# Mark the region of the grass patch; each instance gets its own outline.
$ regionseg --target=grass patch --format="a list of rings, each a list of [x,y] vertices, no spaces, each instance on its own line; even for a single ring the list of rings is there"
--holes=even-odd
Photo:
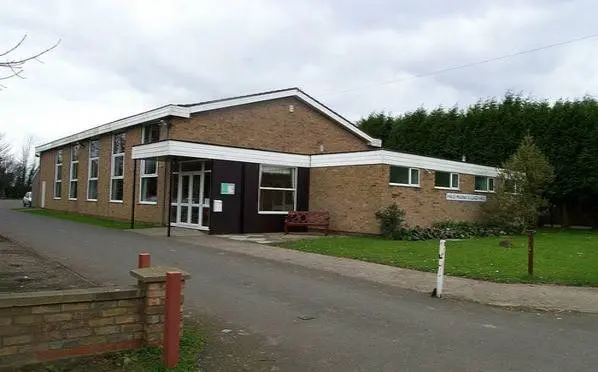
[[[107,354],[98,356],[80,358],[23,368],[23,372],[57,372],[61,371],[78,372],[100,371],[103,372],[178,372],[191,372],[200,371],[198,364],[198,356],[203,346],[203,341],[198,331],[193,327],[185,326],[182,333],[180,344],[180,359],[176,368],[170,369],[163,367],[162,362],[162,350],[157,347],[148,347],[137,350]]]
[[[117,229],[130,229],[130,221],[118,220],[71,212],[37,208],[17,208],[15,210],[37,215],[50,217],[99,226]],[[159,225],[152,223],[137,221],[135,223],[135,228],[146,228],[159,226]]]
[[[123,358],[124,368],[123,370],[129,372],[160,372],[164,371],[181,372],[186,372],[199,371],[198,360],[198,355],[202,347],[203,343],[202,339],[197,331],[188,328],[184,328],[181,338],[180,345],[180,359],[176,368],[172,369],[168,369],[162,366],[162,349],[155,347],[150,347],[126,353]]]
[[[527,236],[479,238],[447,242],[445,273],[449,275],[507,283],[545,283],[580,286],[598,286],[598,233],[593,231],[569,230],[554,230],[542,229],[537,232],[535,242],[534,277],[529,277],[527,273]],[[286,242],[278,245],[287,248],[340,257],[344,257],[394,266],[433,272],[437,270],[438,241],[392,241],[379,238],[338,236],[333,237]],[[499,241],[509,239],[514,246],[508,248],[499,247]]]

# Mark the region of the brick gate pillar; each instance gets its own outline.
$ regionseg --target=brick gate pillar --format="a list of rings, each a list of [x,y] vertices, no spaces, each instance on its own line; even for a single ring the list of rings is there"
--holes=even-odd
[[[142,302],[140,312],[144,336],[143,340],[146,345],[153,345],[158,346],[162,345],[164,335],[166,284],[166,272],[181,272],[182,278],[181,292],[184,290],[184,282],[191,277],[188,273],[176,268],[156,266],[146,268],[130,270],[130,274],[138,280],[138,285],[142,292]],[[181,303],[181,327],[182,325],[182,310],[183,304]],[[181,293],[181,301],[183,303],[183,293]]]

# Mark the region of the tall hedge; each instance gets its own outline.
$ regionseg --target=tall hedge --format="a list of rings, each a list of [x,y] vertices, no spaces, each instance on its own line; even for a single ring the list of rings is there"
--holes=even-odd
[[[525,135],[529,133],[554,167],[556,176],[546,193],[552,205],[552,218],[555,222],[565,224],[584,224],[598,226],[598,101],[591,97],[575,100],[560,100],[554,103],[535,100],[508,92],[502,99],[485,99],[464,109],[439,107],[433,110],[418,109],[395,117],[382,113],[373,113],[359,122],[359,126],[369,134],[382,139],[384,147],[399,151],[460,161],[464,155],[468,162],[492,166],[499,166],[512,155]]]

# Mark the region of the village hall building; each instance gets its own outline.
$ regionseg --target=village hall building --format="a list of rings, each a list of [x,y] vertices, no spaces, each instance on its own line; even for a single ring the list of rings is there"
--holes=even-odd
[[[380,228],[374,212],[395,202],[406,211],[406,223],[423,226],[442,220],[474,220],[487,196],[494,191],[496,168],[384,150],[380,140],[370,136],[346,119],[299,89],[293,88],[192,104],[171,104],[105,124],[37,147],[36,152],[40,158],[38,201],[40,207],[126,220],[132,219],[160,224],[204,230],[216,234],[269,232],[282,231],[285,215],[290,211],[329,211],[331,231],[378,234]]]

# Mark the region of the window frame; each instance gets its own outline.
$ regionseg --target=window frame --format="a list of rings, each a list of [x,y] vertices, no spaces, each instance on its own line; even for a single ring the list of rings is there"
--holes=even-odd
[[[87,189],[86,200],[91,201],[98,202],[99,192],[99,161],[100,143],[100,139],[92,139],[89,141],[88,162],[88,176]],[[90,198],[90,185],[92,181],[96,181],[96,198]],[[97,141],[98,145],[98,152],[97,156],[93,157],[91,153],[92,149],[92,143]],[[97,161],[97,175],[93,178],[91,174],[92,166],[91,166],[93,161]]]
[[[60,149],[55,152],[55,165],[54,170],[55,172],[54,183],[53,198],[57,200],[61,199],[62,193],[62,183],[63,163],[64,165],[63,158],[63,149]],[[60,192],[58,196],[56,192],[57,190],[57,186]],[[60,172],[58,172],[58,168],[60,165]]]
[[[145,172],[145,165],[146,159],[141,160],[141,164],[139,184],[139,204],[156,205],[158,201],[158,187],[156,187],[156,201],[143,200],[143,187],[142,187],[144,179],[156,178],[156,186],[158,186],[158,162],[157,158],[152,158],[155,162],[155,173],[147,174]]]
[[[440,171],[436,170],[434,176],[435,180],[435,184],[434,185],[435,189],[448,190],[460,190],[460,173],[443,171]],[[449,181],[450,179],[449,187],[443,186],[437,186],[436,183],[436,175],[438,172],[443,173],[448,173],[449,175]],[[456,188],[453,184],[453,178],[455,174],[457,177],[457,183]]]
[[[158,142],[160,141],[160,135],[161,129],[160,124],[154,123],[152,124],[146,124],[142,126],[142,132],[141,134],[142,144],[146,144]],[[146,141],[146,132],[148,127],[156,127],[158,131],[158,139],[155,141]]]
[[[475,175],[474,178],[474,192],[491,193],[495,193],[496,184],[496,180],[495,177],[487,176]],[[478,189],[477,186],[476,178],[479,178],[477,177],[481,177],[486,179],[486,189]],[[492,182],[492,190],[490,187],[491,180]]]
[[[80,145],[76,144],[71,147],[70,156],[69,179],[69,187],[68,200],[77,200],[78,196],[78,188],[79,166],[79,157]],[[73,178],[73,168],[76,164],[77,170],[77,178]],[[73,183],[75,183],[75,197],[72,197]],[[77,154],[77,159],[73,160],[74,156],[73,155],[76,150]]]
[[[110,190],[109,201],[112,203],[124,203],[124,186],[125,164],[126,142],[126,132],[118,132],[112,134],[111,158],[110,181]],[[123,198],[120,200],[113,199],[113,180],[122,180],[123,186]],[[115,141],[116,136],[120,135],[124,135],[125,146],[123,148],[123,152],[118,153],[114,153]],[[123,167],[122,175],[118,176],[114,176],[115,159],[122,156],[122,169]]]
[[[296,210],[297,206],[297,189],[298,167],[293,167],[276,165],[264,164],[260,164],[259,169],[258,185],[258,189],[257,208],[258,214],[262,214],[267,215],[267,214],[276,215],[286,215],[290,211],[261,211],[261,190],[293,191],[293,209],[291,210]],[[264,166],[268,167],[277,168],[289,169],[293,172],[291,174],[292,180],[293,188],[262,187],[261,183],[262,181],[263,168]]]
[[[389,169],[389,185],[392,186],[415,187],[420,187],[421,185],[421,172],[420,168],[401,166],[399,166],[391,165]],[[392,169],[393,167],[398,168],[404,168],[408,170],[408,184],[402,183],[393,182],[390,178],[392,173]],[[417,183],[413,183],[412,174],[413,169],[417,171]]]

